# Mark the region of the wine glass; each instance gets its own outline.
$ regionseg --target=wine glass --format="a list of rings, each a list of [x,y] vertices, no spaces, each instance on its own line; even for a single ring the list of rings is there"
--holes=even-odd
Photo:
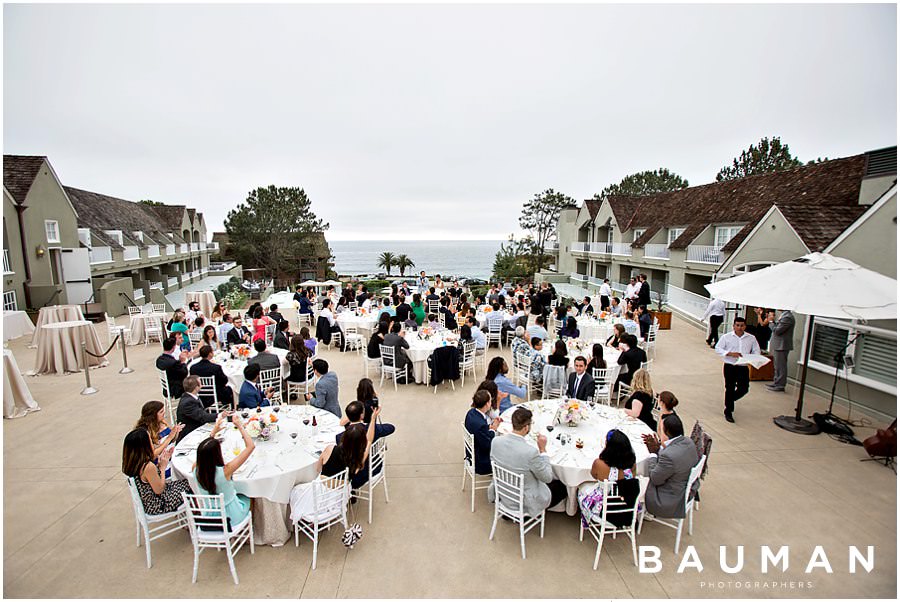
[[[308,426],[310,422],[310,419],[307,417],[305,417],[302,421],[304,425],[304,426]]]
[[[246,421],[249,417],[249,412],[245,410],[245,411],[242,412],[242,416]]]
[[[276,405],[273,407],[273,411],[277,414],[279,413],[280,409],[280,405]]]
[[[259,414],[262,412],[261,406],[257,406],[256,409],[256,413]]]
[[[546,426],[548,432],[552,432],[554,430],[554,426],[552,424],[548,424],[547,427]]]
[[[298,436],[298,432],[296,431],[294,431],[290,433],[290,435],[291,437],[294,445],[296,445],[297,438]]]

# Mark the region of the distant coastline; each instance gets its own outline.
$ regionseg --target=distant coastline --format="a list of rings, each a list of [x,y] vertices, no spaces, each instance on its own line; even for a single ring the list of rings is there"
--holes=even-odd
[[[410,278],[424,268],[429,275],[439,274],[487,279],[491,276],[494,258],[503,241],[499,240],[470,241],[424,240],[387,240],[383,241],[328,241],[335,257],[335,271],[340,275],[352,275],[386,273],[386,269],[378,267],[378,259],[382,252],[389,251],[395,254],[406,254],[415,264],[415,268],[408,270],[405,275]],[[397,268],[392,268],[391,276],[400,277]]]

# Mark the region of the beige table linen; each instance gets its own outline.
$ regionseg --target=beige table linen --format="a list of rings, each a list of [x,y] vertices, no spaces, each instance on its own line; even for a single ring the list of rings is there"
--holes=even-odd
[[[205,317],[209,318],[211,315],[216,303],[215,297],[212,291],[189,291],[185,293],[185,303],[186,307],[191,301],[198,301],[200,305],[200,309]]]
[[[17,310],[15,311],[4,311],[3,322],[3,338],[4,342],[18,337],[34,334],[35,327],[25,311]]]
[[[4,349],[3,353],[4,357],[4,381],[3,386],[4,418],[17,418],[25,416],[29,412],[39,411],[41,409],[33,398],[19,369],[16,361],[11,351]]]
[[[129,329],[131,333],[131,345],[135,345],[143,343],[145,339],[145,330],[146,320],[156,319],[164,324],[165,322],[166,314],[162,312],[155,312],[151,313],[143,313],[130,316]]]
[[[57,305],[55,306],[41,307],[35,327],[36,329],[32,337],[31,348],[37,345],[39,333],[42,327],[46,324],[79,320],[84,320],[83,312],[79,306],[75,305]]]
[[[99,338],[91,322],[84,320],[69,321],[46,324],[38,329],[38,347],[36,356],[34,374],[45,374],[52,373],[61,374],[80,371],[83,367],[81,348],[81,343],[84,339],[88,351],[98,355],[106,350],[101,346]],[[108,361],[88,355],[88,366],[94,367],[107,365]]]

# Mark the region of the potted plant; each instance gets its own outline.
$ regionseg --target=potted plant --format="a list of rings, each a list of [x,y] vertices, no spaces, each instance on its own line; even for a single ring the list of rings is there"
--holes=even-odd
[[[662,293],[658,293],[656,301],[656,308],[651,310],[651,316],[658,320],[660,330],[667,330],[671,329],[672,312],[666,309],[666,301]]]

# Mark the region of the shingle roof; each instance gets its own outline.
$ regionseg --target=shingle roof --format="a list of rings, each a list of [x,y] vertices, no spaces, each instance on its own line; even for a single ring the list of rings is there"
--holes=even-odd
[[[820,217],[814,217],[811,207],[858,207],[860,183],[865,173],[866,155],[858,155],[773,173],[763,174],[730,181],[715,183],[641,197],[608,197],[611,206],[621,232],[636,228],[648,228],[646,234],[634,242],[633,246],[641,247],[652,237],[651,230],[677,226],[686,228],[684,233],[669,246],[674,249],[686,248],[709,224],[747,224],[725,247],[726,253],[736,248],[773,204],[784,206],[800,204],[809,205],[803,216],[813,218],[821,225],[830,216],[849,214],[854,211],[822,213]],[[824,235],[824,230],[813,227],[805,231],[814,240]]]
[[[584,201],[584,205],[588,210],[591,220],[594,220],[596,217],[602,204],[602,200],[592,199],[588,199]]]
[[[861,215],[867,210],[868,206],[861,205],[849,206],[823,206],[813,203],[793,204],[778,205],[778,208],[810,250],[814,252],[823,250]]]
[[[150,207],[158,216],[163,226],[169,231],[180,233],[184,214],[187,208],[183,205],[155,205]]]
[[[31,185],[38,174],[46,159],[46,156],[31,156],[3,155],[3,184],[15,201],[20,204],[24,202]]]
[[[140,231],[148,235],[152,244],[169,240],[165,233],[165,226],[161,221],[155,207],[70,187],[64,187],[78,213],[78,227],[90,228],[93,234],[98,231],[109,230],[122,230],[124,243],[145,248],[148,242],[142,243],[134,237],[133,232]],[[108,241],[109,237],[99,237]]]

